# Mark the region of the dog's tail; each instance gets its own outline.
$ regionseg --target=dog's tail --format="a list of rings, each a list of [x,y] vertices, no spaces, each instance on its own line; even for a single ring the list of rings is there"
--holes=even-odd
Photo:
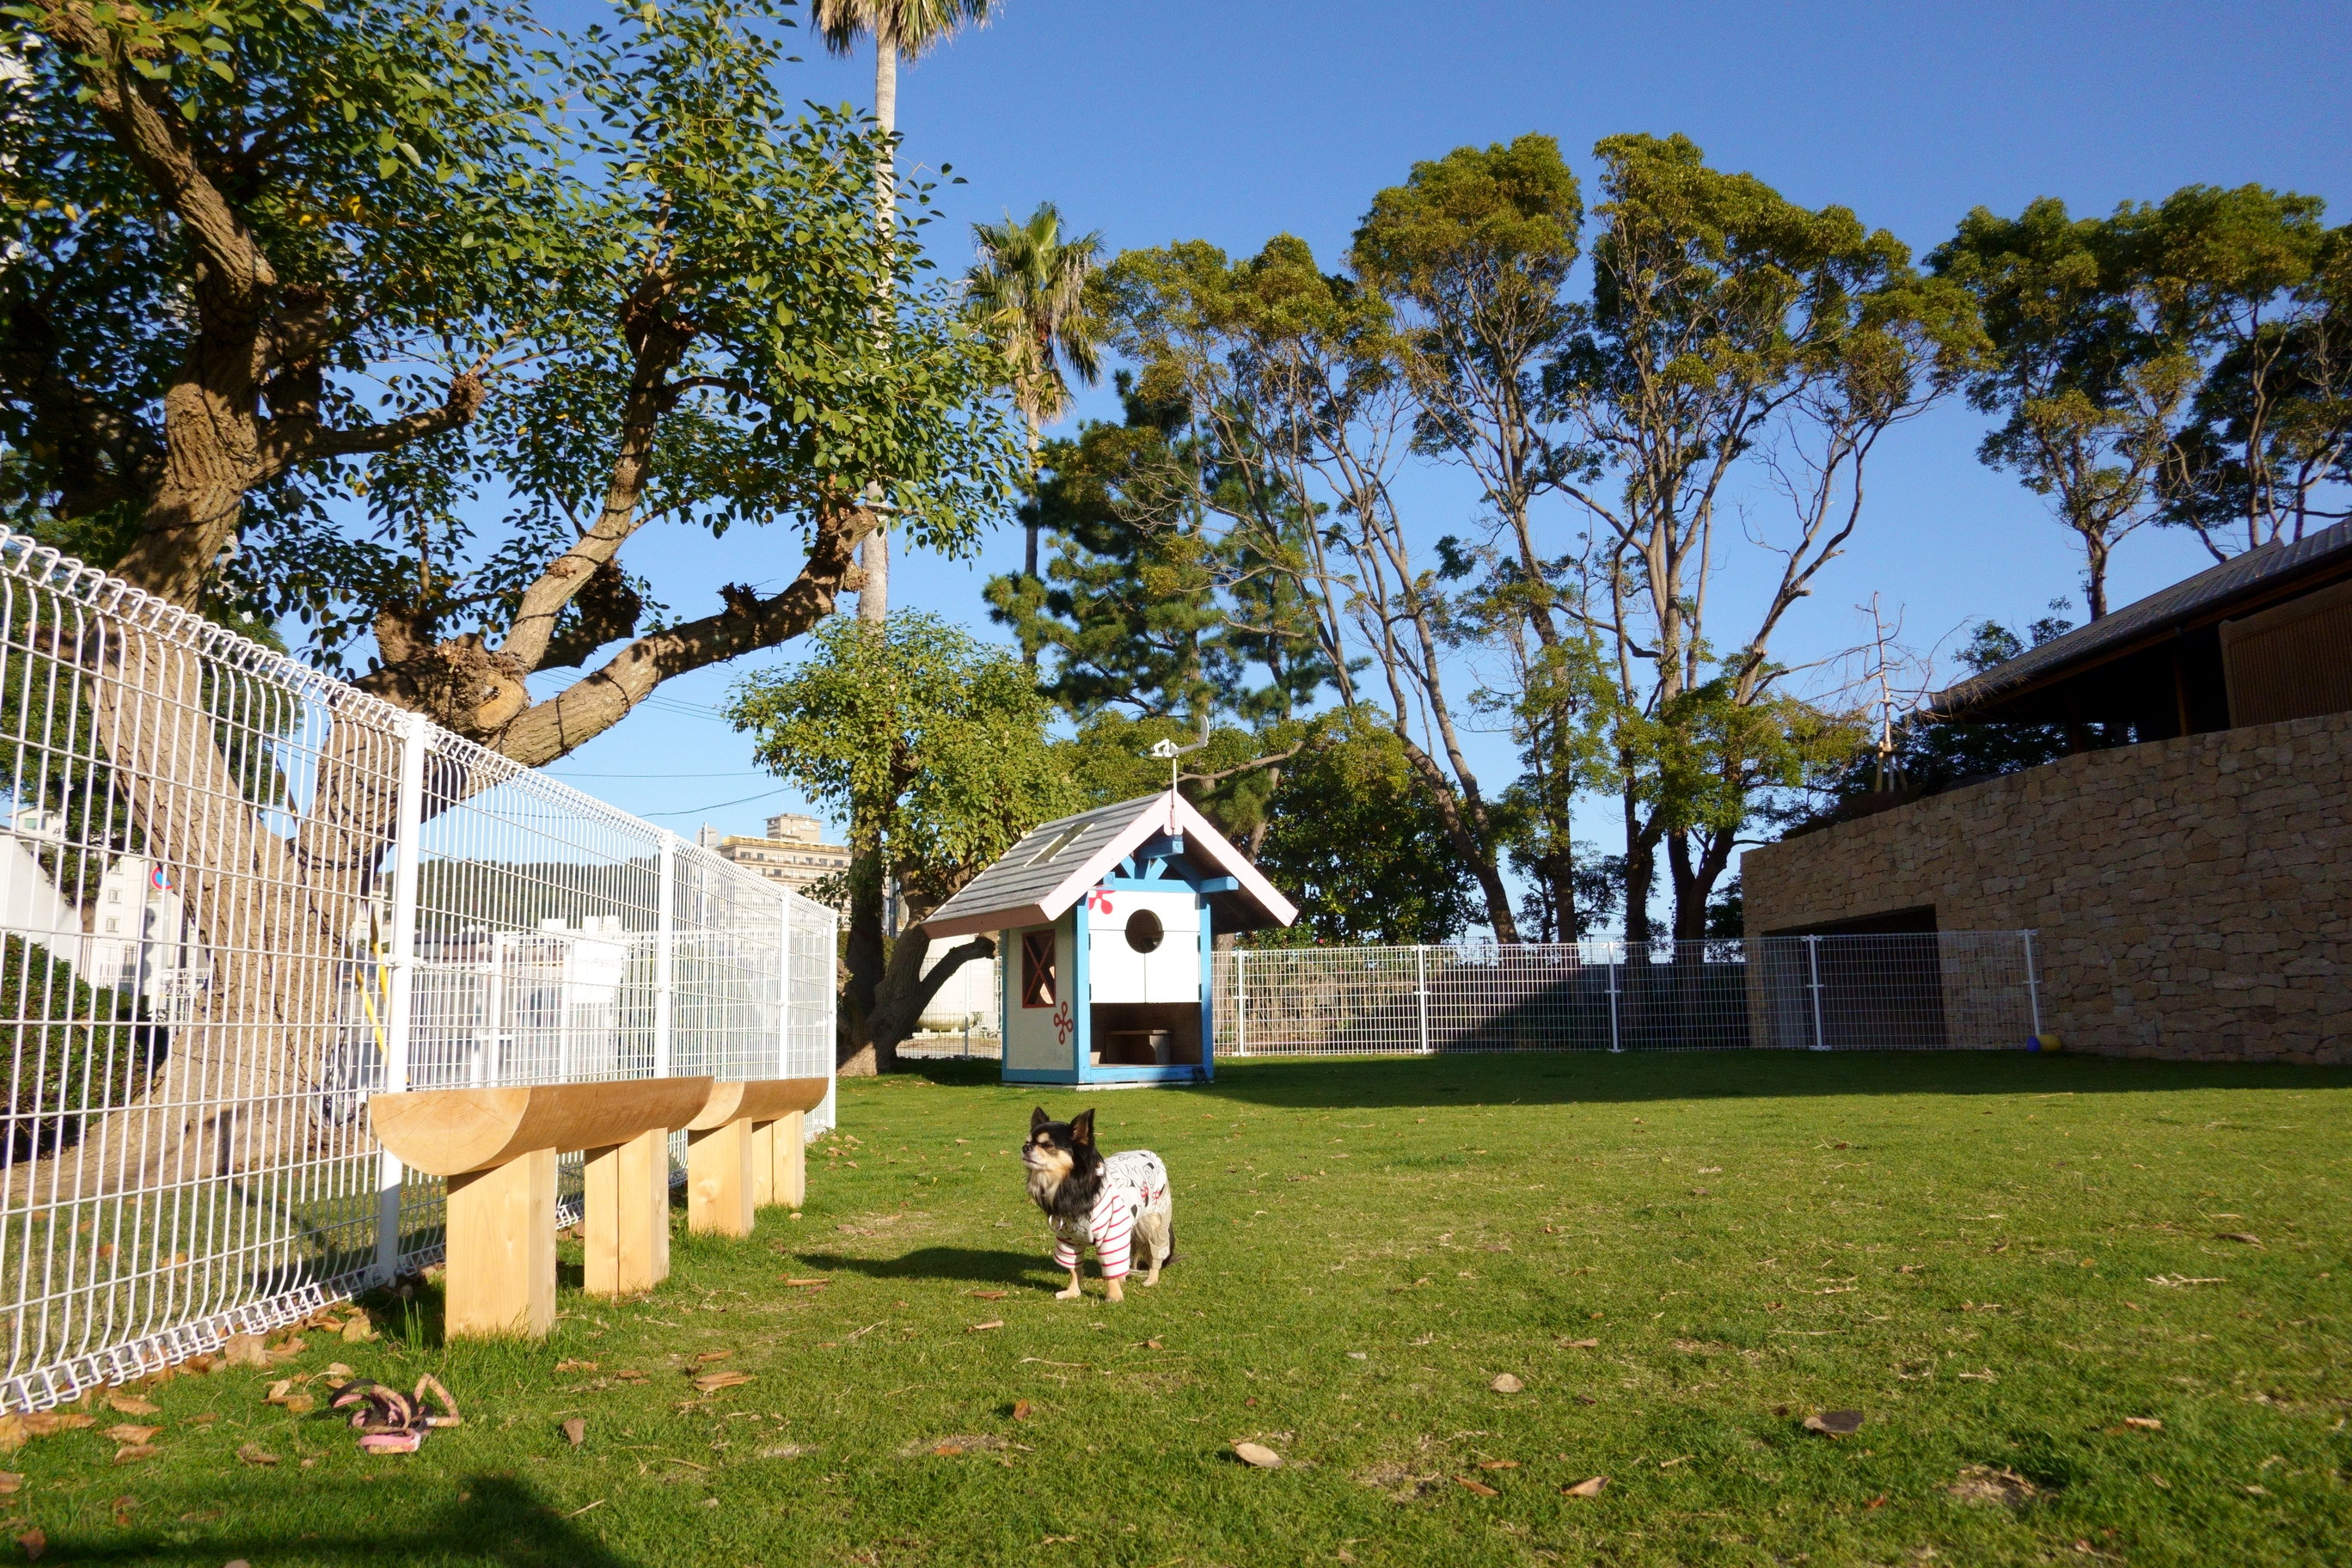
[[[1162,1268],[1179,1260],[1181,1256],[1177,1251],[1175,1246],[1172,1218],[1165,1235],[1165,1254],[1159,1261],[1158,1266]]]

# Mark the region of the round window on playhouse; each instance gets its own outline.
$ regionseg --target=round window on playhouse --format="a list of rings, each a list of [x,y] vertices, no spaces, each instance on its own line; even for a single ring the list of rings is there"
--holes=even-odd
[[[1130,948],[1140,953],[1149,953],[1157,950],[1164,939],[1164,928],[1159,917],[1150,910],[1139,910],[1129,916],[1126,928],[1126,939]]]

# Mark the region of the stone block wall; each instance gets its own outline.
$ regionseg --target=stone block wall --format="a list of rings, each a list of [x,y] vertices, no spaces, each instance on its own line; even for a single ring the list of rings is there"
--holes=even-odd
[[[2035,931],[2043,1022],[2073,1048],[2105,1054],[2194,1059],[2352,1063],[2352,714],[2334,714],[2086,753],[1746,852],[1741,868],[1748,935],[1762,936],[1928,905],[1941,931]]]

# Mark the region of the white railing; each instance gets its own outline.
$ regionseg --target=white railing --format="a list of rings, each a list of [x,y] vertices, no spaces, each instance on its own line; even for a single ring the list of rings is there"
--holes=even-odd
[[[1690,942],[1277,948],[1218,952],[1213,970],[1217,1052],[1225,1056],[1341,1056],[1467,1051],[1760,1048],[1807,1049],[1981,1049],[2019,1047],[2042,1028],[2032,931],[1787,937]]]
[[[835,915],[713,854],[25,539],[0,533],[0,1005],[10,1085],[0,1152],[0,1409],[40,1407],[278,1324],[438,1258],[442,1182],[404,1170],[370,1136],[364,1104],[376,1090],[706,1074],[730,1079],[831,1076]],[[832,1124],[830,1094],[809,1130]]]

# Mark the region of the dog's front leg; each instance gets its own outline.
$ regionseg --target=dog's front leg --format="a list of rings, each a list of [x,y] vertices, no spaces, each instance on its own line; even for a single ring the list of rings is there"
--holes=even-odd
[[[1068,1286],[1064,1289],[1055,1293],[1055,1299],[1064,1300],[1079,1300],[1082,1295],[1080,1268],[1075,1265],[1070,1270]]]
[[[1122,1282],[1119,1279],[1112,1278],[1106,1280],[1106,1298],[1108,1302],[1116,1304],[1123,1300]]]

